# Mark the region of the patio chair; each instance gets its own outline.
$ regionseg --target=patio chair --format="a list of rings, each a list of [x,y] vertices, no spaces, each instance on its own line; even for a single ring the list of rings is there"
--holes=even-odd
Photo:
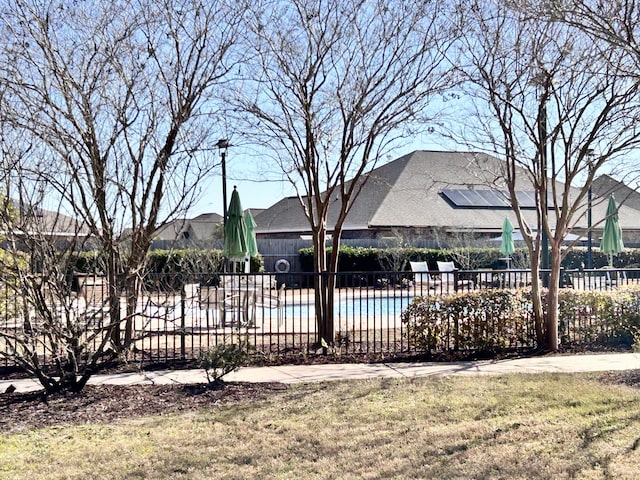
[[[441,280],[443,284],[452,285],[456,291],[460,288],[463,288],[473,284],[473,282],[469,280],[463,280],[457,279],[457,269],[452,261],[447,262],[437,261],[438,270]]]
[[[428,265],[426,261],[409,261],[411,270],[414,274],[414,282],[416,285],[425,286],[432,288],[435,288],[435,285],[441,282],[438,280],[434,280],[429,273]]]
[[[209,324],[210,314],[214,321],[213,327],[217,327],[229,325],[238,327],[243,326],[254,326],[255,321],[255,300],[258,289],[243,278],[237,276],[231,281],[223,281],[219,287],[213,286],[201,286],[199,296],[199,309],[207,311],[207,327]]]
[[[618,286],[618,285],[627,283],[626,271],[624,270],[619,271],[614,269],[614,268],[609,266],[601,267],[605,272],[606,278],[605,282],[607,286],[612,287]]]
[[[213,286],[200,285],[198,289],[198,304],[199,310],[205,310],[206,327],[210,325],[209,319],[213,319],[212,326],[216,328],[224,324],[225,317],[224,298],[223,289]]]
[[[102,329],[104,318],[109,313],[108,294],[108,286],[105,278],[100,276],[92,276],[84,279],[80,289],[80,297],[84,299],[85,307],[79,316],[80,320],[85,323],[86,327],[97,329]]]
[[[276,292],[276,294],[271,294],[269,290],[257,291],[254,306],[262,309],[263,313],[262,317],[264,320],[264,309],[271,310],[275,309],[279,327],[283,324],[284,317],[283,313],[285,284],[283,283]]]

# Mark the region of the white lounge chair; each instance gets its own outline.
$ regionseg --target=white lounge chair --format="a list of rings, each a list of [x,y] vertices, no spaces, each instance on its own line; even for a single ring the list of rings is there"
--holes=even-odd
[[[441,279],[434,279],[432,275],[429,271],[428,265],[426,261],[409,261],[411,270],[414,274],[414,285],[415,285],[421,288],[434,288],[441,283]]]
[[[600,268],[605,271],[606,277],[606,285],[610,287],[614,287],[618,285],[627,283],[626,271],[624,270],[619,271],[614,269],[614,268],[609,266],[605,266],[605,267]]]
[[[454,291],[472,284],[471,280],[463,280],[457,279],[456,281],[457,276],[456,271],[458,270],[455,266],[454,262],[451,261],[447,262],[437,261],[438,270],[442,283],[449,285],[453,285]]]
[[[224,296],[223,289],[213,286],[209,286],[201,285],[198,290],[198,297],[199,309],[206,311],[206,325],[208,328],[210,317],[213,321],[213,327],[219,327],[224,325],[225,310],[224,305]]]

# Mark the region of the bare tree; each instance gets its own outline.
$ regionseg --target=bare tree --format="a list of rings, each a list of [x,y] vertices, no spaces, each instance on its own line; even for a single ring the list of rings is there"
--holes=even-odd
[[[254,140],[275,157],[283,173],[295,188],[312,232],[314,251],[314,267],[317,272],[336,272],[342,227],[366,179],[365,175],[390,149],[418,131],[432,127],[433,113],[430,102],[434,95],[451,86],[453,80],[446,54],[457,33],[457,25],[447,2],[401,2],[390,6],[383,1],[363,2],[352,0],[295,0],[279,1],[267,0],[247,3],[247,48],[253,60],[246,64],[237,99],[241,111],[249,115],[247,121]],[[333,275],[320,276],[315,290],[319,340],[333,342]],[[328,232],[332,232],[332,254],[327,261],[325,246]]]
[[[530,3],[526,8],[530,15],[535,15],[553,21],[558,21],[579,29],[591,38],[601,40],[618,50],[623,50],[630,54],[636,64],[640,59],[640,46],[637,41],[639,32],[637,19],[640,15],[640,2],[633,0],[613,0],[609,1],[587,2],[576,0],[563,0],[557,2],[539,1]],[[638,73],[637,69],[632,68],[627,71],[627,75],[637,77]]]
[[[14,175],[10,182],[38,182],[45,202],[53,203],[84,225],[105,260],[104,272],[109,284],[110,310],[109,336],[114,349],[123,350],[132,344],[132,320],[147,254],[156,230],[184,211],[202,194],[203,181],[217,167],[214,144],[218,137],[219,92],[239,58],[235,46],[241,14],[234,2],[193,0],[71,1],[37,2],[10,0],[0,8],[2,115],[3,129],[22,141],[14,146],[13,161],[20,163],[19,178]],[[127,317],[121,319],[119,298],[124,291],[127,296]]]
[[[465,53],[467,86],[465,100],[472,110],[472,123],[465,124],[465,136],[468,143],[505,159],[505,167],[498,177],[507,189],[529,252],[532,269],[532,291],[538,341],[552,350],[558,349],[557,326],[557,309],[563,239],[577,221],[585,215],[585,201],[591,181],[598,173],[638,145],[640,138],[638,126],[638,83],[622,74],[629,67],[627,56],[561,22],[545,21],[542,15],[533,15],[517,3],[492,2],[474,2],[465,23],[467,32],[461,46]],[[542,241],[547,237],[551,254],[546,310],[542,304],[542,285],[540,281],[541,254],[546,250]],[[535,191],[536,217],[528,220],[517,191],[527,189]]]

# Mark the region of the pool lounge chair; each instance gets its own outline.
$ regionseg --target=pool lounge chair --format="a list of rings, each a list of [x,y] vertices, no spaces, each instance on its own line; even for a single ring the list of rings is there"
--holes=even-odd
[[[414,285],[424,288],[434,288],[441,283],[441,279],[434,279],[429,271],[427,261],[410,261],[411,270],[414,274]]]
[[[444,285],[452,285],[455,291],[459,290],[458,289],[467,287],[473,283],[469,280],[460,280],[457,275],[457,269],[452,261],[447,262],[437,261],[438,270],[440,278],[443,284],[443,291],[445,289]]]

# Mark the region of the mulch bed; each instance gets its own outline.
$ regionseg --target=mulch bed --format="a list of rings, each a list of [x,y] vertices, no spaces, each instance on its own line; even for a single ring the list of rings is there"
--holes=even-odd
[[[212,386],[206,385],[145,385],[127,386],[105,385],[88,385],[80,393],[62,393],[46,396],[38,392],[22,393],[0,393],[0,433],[15,433],[33,428],[57,425],[73,425],[91,423],[105,423],[151,415],[190,411],[255,401],[286,389],[286,385],[279,383],[251,383],[237,382]]]

